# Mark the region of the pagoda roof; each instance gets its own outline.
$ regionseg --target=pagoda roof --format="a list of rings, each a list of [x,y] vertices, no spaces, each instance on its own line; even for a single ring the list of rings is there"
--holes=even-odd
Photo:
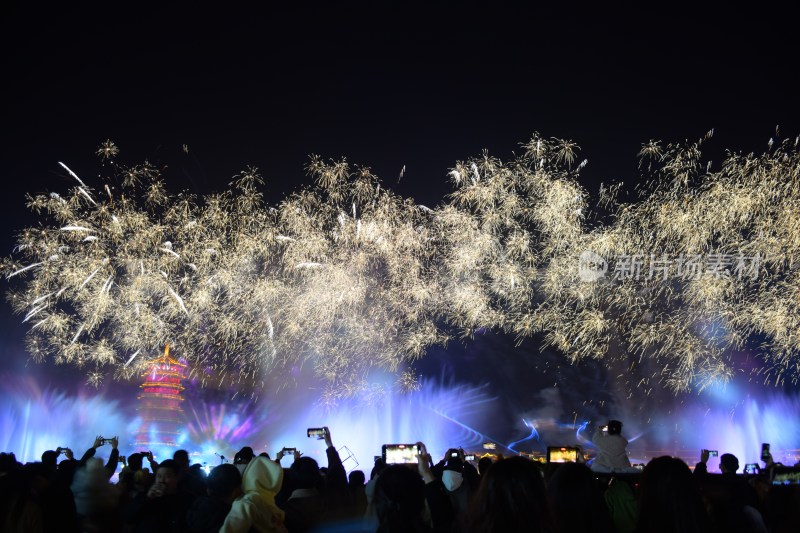
[[[150,365],[163,364],[172,366],[176,366],[184,368],[186,365],[176,360],[169,356],[169,346],[167,343],[164,353],[159,357],[148,362]]]

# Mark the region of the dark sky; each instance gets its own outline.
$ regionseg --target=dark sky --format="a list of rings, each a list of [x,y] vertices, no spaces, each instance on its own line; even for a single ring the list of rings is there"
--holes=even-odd
[[[800,133],[796,31],[789,13],[769,6],[753,11],[683,9],[666,3],[652,13],[621,3],[602,3],[596,8],[488,7],[488,3],[457,8],[438,1],[413,9],[404,2],[363,4],[331,1],[320,7],[288,7],[261,12],[225,7],[199,8],[186,1],[175,7],[133,7],[119,12],[108,2],[92,10],[28,4],[4,8],[0,30],[2,49],[0,176],[2,180],[2,254],[11,253],[14,232],[35,222],[24,206],[24,192],[64,191],[73,184],[56,162],[63,161],[88,181],[97,173],[96,147],[108,137],[122,149],[121,160],[132,163],[146,159],[168,167],[166,176],[171,189],[205,193],[224,188],[232,176],[250,164],[262,169],[271,201],[310,182],[302,170],[311,152],[372,167],[386,185],[425,204],[436,205],[448,191],[446,172],[457,160],[476,155],[484,148],[505,159],[535,132],[576,140],[589,162],[582,179],[592,192],[603,181],[636,182],[636,152],[648,139],[693,140],[715,127],[715,149],[762,150],[778,124],[787,137]],[[25,362],[21,347],[24,330],[5,304],[0,307],[3,355],[12,370]],[[404,164],[407,172],[399,184],[395,181]]]

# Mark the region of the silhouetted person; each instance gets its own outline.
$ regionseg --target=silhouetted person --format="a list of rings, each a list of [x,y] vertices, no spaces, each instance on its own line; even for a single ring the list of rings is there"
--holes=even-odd
[[[347,476],[338,453],[332,443],[330,431],[325,427],[324,437],[328,462],[327,475],[323,480],[317,461],[308,457],[301,457],[295,450],[295,460],[289,469],[293,491],[283,505],[286,516],[286,525],[290,533],[311,531],[322,525],[347,520],[349,496],[347,484]]]
[[[40,475],[46,475],[47,468],[38,463],[23,466],[15,461],[13,454],[9,454],[0,461],[3,465],[0,480],[0,531],[14,533],[39,533],[44,531],[43,507],[40,501],[39,492],[41,485]],[[36,469],[43,471],[38,475]]]
[[[378,532],[428,532],[432,529],[423,521],[422,515],[425,503],[424,483],[417,472],[403,465],[391,465],[384,470],[376,481],[374,500],[379,523]]]
[[[187,523],[190,533],[218,533],[230,511],[233,501],[242,494],[242,479],[238,470],[233,464],[223,464],[212,469],[206,480],[207,488],[207,494],[196,499],[192,504],[187,515]]]
[[[126,521],[135,525],[133,531],[137,533],[157,532],[162,533],[173,533],[187,530],[186,520],[188,511],[194,498],[190,493],[178,490],[180,469],[174,460],[169,459],[160,463],[155,477],[155,481],[146,493],[139,494],[128,510]]]
[[[179,468],[178,491],[187,492],[196,498],[206,494],[206,488],[203,476],[202,470],[194,469],[190,466],[190,460],[187,450],[180,449],[173,453],[173,459]]]
[[[178,467],[181,475],[187,473],[190,467],[190,462],[188,453],[185,449],[181,449],[174,452],[173,457],[174,461]]]
[[[481,458],[478,462],[478,469],[480,476],[484,475],[494,462],[491,457],[486,456]]]
[[[367,508],[364,516],[366,524],[374,524],[377,528],[377,517],[375,509],[374,500],[375,485],[377,484],[377,480],[381,472],[386,469],[388,465],[385,462],[382,457],[378,456],[375,460],[371,472],[369,481],[365,484],[365,493],[367,501]]]
[[[42,453],[41,460],[42,465],[51,470],[55,472],[57,468],[57,459],[60,454],[60,450],[57,451],[49,450]]]
[[[549,504],[542,471],[534,462],[522,457],[512,457],[494,463],[483,476],[480,486],[473,500],[466,531],[493,533],[538,532],[549,533],[555,531],[554,522]]]
[[[253,450],[250,446],[245,446],[238,451],[234,456],[233,463],[239,470],[242,475],[244,470],[249,462],[253,459],[255,455]]]
[[[636,529],[636,533],[703,533],[709,531],[710,523],[696,481],[687,465],[679,459],[667,456],[652,459],[645,467],[640,478],[640,509]]]
[[[365,488],[365,475],[363,471],[359,470],[353,470],[348,477],[348,489],[350,497],[351,512],[351,516],[357,518],[362,518],[366,512],[367,504],[367,500]]]
[[[614,477],[610,480],[609,485],[604,494],[604,499],[611,519],[615,529],[616,533],[632,533],[635,529],[638,513],[638,507],[636,499],[631,486],[627,480]]]
[[[452,530],[454,522],[454,516],[447,492],[442,483],[431,470],[432,462],[424,444],[416,443],[419,449],[416,472],[407,465],[391,465],[384,469],[376,479],[374,503],[378,521],[377,533],[425,533],[429,532],[446,533]],[[423,512],[426,502],[430,513],[430,525],[423,519]]]
[[[291,533],[310,531],[322,523],[327,508],[324,495],[323,480],[319,472],[319,465],[314,459],[307,457],[300,457],[294,461],[290,468],[293,485],[293,490],[284,506],[287,527]]]
[[[130,454],[127,459],[127,463],[126,468],[135,473],[136,472],[142,469],[144,456],[143,454],[136,452],[137,453]]]
[[[76,470],[71,489],[74,496],[74,503],[80,523],[80,531],[97,532],[97,533],[119,531],[122,526],[122,522],[119,507],[120,496],[118,487],[110,483],[102,461],[97,458],[91,458],[87,460],[86,465]]]
[[[707,470],[708,450],[701,450],[701,459],[695,467],[695,474],[701,486],[702,491],[711,507],[711,516],[714,527],[718,530],[733,533],[753,533],[765,531],[766,527],[759,509],[759,503],[757,494],[754,488],[750,486],[745,478],[737,474],[739,467],[739,461],[735,455],[728,453],[720,455],[720,476],[709,475]]]
[[[553,509],[555,520],[559,531],[574,533],[610,533],[614,531],[604,499],[594,474],[586,465],[578,463],[565,463],[558,466],[548,482],[547,487]]]

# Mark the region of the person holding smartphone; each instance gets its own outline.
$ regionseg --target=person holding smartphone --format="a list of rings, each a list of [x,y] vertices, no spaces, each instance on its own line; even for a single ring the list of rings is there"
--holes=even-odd
[[[707,489],[706,494],[711,515],[719,526],[719,531],[734,531],[741,530],[742,524],[746,524],[746,531],[762,531],[766,530],[760,510],[759,498],[754,488],[748,483],[746,478],[737,474],[740,466],[738,458],[730,453],[723,453],[720,457],[719,469],[722,475],[715,479],[708,475],[707,462],[709,455],[709,450],[703,449],[701,453],[701,460],[695,467],[694,474],[699,481],[701,488]]]
[[[178,485],[180,473],[180,467],[173,459],[167,459],[160,463],[156,472],[155,481],[146,493],[139,494],[126,512],[125,521],[133,525],[134,533],[155,532],[187,531],[187,513],[194,499],[191,493],[179,490]]]
[[[291,493],[283,505],[286,526],[289,531],[311,531],[325,525],[346,519],[348,495],[347,475],[337,451],[333,445],[331,431],[323,426],[321,438],[311,435],[309,436],[324,440],[328,464],[325,478],[321,477],[319,465],[313,458],[305,456],[294,450],[295,459],[288,472],[293,482]]]
[[[109,480],[114,474],[118,466],[119,451],[118,448],[118,437],[108,438],[108,439],[101,436],[97,436],[93,444],[83,455],[79,461],[77,468],[84,467],[89,459],[95,456],[97,449],[107,444],[111,444],[111,449],[108,460],[105,464],[105,468],[108,474]]]
[[[601,473],[626,472],[631,472],[636,471],[631,466],[627,453],[627,446],[628,442],[621,434],[622,422],[617,420],[609,420],[607,425],[597,428],[592,438],[592,442],[597,449],[598,453],[597,457],[593,460],[590,466],[593,471]]]
[[[480,481],[479,476],[474,466],[465,461],[465,454],[463,449],[450,449],[441,462],[434,466],[433,471],[437,478],[441,480],[445,488],[450,501],[453,512],[457,518],[464,516],[469,507],[469,503]]]
[[[441,480],[435,475],[431,458],[424,444],[420,442],[416,446],[418,451],[416,469],[410,464],[393,464],[386,467],[376,479],[374,498],[375,513],[378,521],[377,531],[432,532],[451,531],[454,521],[453,510],[446,490]],[[426,504],[429,511],[430,525],[426,522],[425,511]]]

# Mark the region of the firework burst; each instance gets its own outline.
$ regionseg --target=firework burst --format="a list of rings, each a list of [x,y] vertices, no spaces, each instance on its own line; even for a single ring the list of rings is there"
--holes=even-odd
[[[678,391],[729,379],[737,369],[729,354],[749,341],[761,345],[764,363],[757,378],[774,383],[797,379],[800,344],[800,161],[796,142],[772,143],[763,155],[729,153],[717,170],[703,160],[702,149],[710,134],[698,142],[679,145],[650,141],[639,151],[647,184],[635,203],[618,204],[619,184],[602,189],[598,204],[612,222],[590,224],[589,194],[577,182],[586,161],[574,167],[579,148],[574,142],[534,136],[518,158],[506,163],[487,154],[457,163],[450,172],[454,192],[433,210],[385,190],[370,170],[312,156],[308,169],[316,184],[272,206],[263,203],[260,176],[253,168],[236,177],[228,190],[204,198],[169,194],[156,168],[148,164],[125,168],[114,163],[119,149],[109,140],[96,152],[111,175],[93,189],[62,163],[76,184],[64,197],[55,193],[30,197],[27,205],[44,219],[40,226],[22,231],[14,255],[4,260],[3,273],[16,284],[8,299],[29,327],[27,344],[34,359],[86,366],[89,381],[98,384],[109,370],[119,379],[136,375],[167,342],[190,363],[194,378],[253,384],[267,374],[290,375],[284,370],[309,365],[328,385],[322,395],[327,403],[370,391],[369,374],[377,369],[397,373],[400,389],[418,389],[418,379],[409,366],[430,347],[484,328],[496,328],[522,338],[538,333],[572,362],[588,358],[618,360],[651,373],[638,382],[658,382]],[[619,267],[593,284],[580,277],[578,257],[587,249],[598,257],[625,256],[638,275],[619,275]],[[703,257],[702,273],[688,267],[692,257]]]

